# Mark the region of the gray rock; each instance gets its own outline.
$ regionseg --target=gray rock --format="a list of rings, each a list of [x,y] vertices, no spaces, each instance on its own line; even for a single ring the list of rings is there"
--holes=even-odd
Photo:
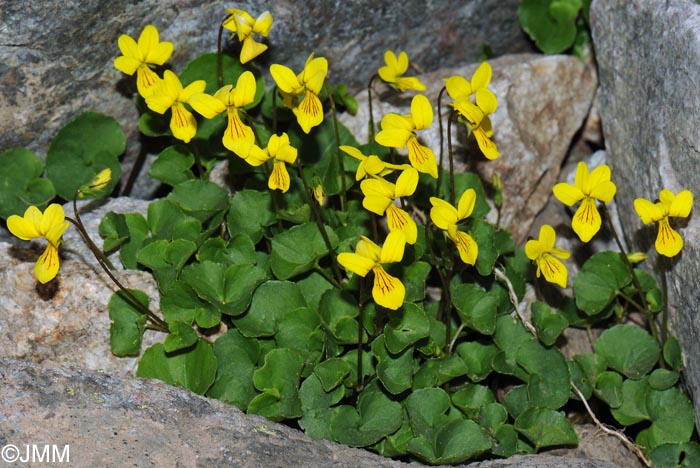
[[[125,380],[102,373],[61,368],[49,369],[29,363],[0,357],[0,443],[15,445],[23,454],[31,444],[54,444],[61,454],[67,444],[71,466],[79,467],[166,466],[189,467],[323,467],[368,467],[405,468],[422,466],[387,459],[363,450],[351,448],[325,441],[314,441],[298,431],[254,415],[246,415],[235,408],[153,380]],[[622,465],[597,460],[536,455],[462,465],[471,468],[618,468]]]
[[[270,63],[283,63],[298,71],[312,51],[329,59],[332,82],[344,82],[356,89],[363,86],[371,73],[381,66],[385,49],[406,49],[415,64],[427,70],[474,61],[487,43],[496,55],[531,50],[531,44],[518,25],[516,0],[491,0],[435,2],[409,1],[396,8],[369,0],[295,2],[291,0],[272,2],[257,0],[238,2],[192,0],[187,2],[177,0],[130,2],[125,0],[45,1],[28,4],[14,0],[0,0],[0,114],[10,117],[0,122],[0,149],[24,145],[43,156],[50,140],[59,128],[83,111],[94,110],[116,117],[126,130],[130,142],[127,172],[138,152],[136,124],[137,113],[131,98],[122,94],[127,80],[120,83],[122,74],[113,68],[113,61],[119,54],[117,39],[123,32],[137,38],[145,24],[152,23],[159,28],[161,39],[173,42],[176,47],[169,63],[180,72],[187,62],[201,53],[216,50],[218,26],[226,14],[225,7],[245,8],[255,15],[269,8],[275,20],[269,39],[270,49],[258,62],[264,70]]]
[[[689,188],[696,197],[700,179],[700,128],[697,124],[700,114],[700,92],[697,85],[700,81],[700,6],[686,0],[669,0],[662,2],[651,0],[594,0],[590,15],[600,77],[600,110],[609,161],[618,190],[616,198],[628,241],[635,250],[650,250],[649,268],[658,271],[653,243],[657,232],[657,226],[643,227],[633,207],[633,200],[639,197],[654,200],[664,186],[676,192]],[[693,399],[697,421],[700,415],[700,322],[697,318],[700,302],[696,278],[700,275],[700,223],[696,201],[693,208],[694,212],[680,232],[686,242],[682,254],[669,263],[671,270],[668,276],[672,332],[680,339],[684,353],[684,377]]]
[[[504,200],[500,223],[512,232],[514,240],[519,244],[524,241],[536,216],[545,206],[551,195],[552,186],[558,181],[560,169],[575,135],[584,123],[595,94],[596,80],[594,70],[579,59],[569,56],[509,55],[490,61],[493,71],[491,86],[499,101],[498,109],[492,117],[494,139],[502,156],[493,161],[486,160],[473,143],[466,146],[466,134],[457,130],[462,125],[454,125],[452,133],[456,159],[456,172],[471,170],[478,172],[486,183],[490,182],[494,173],[499,173],[503,183]],[[439,127],[437,121],[437,97],[444,84],[443,79],[453,75],[461,75],[469,79],[477,65],[445,69],[419,76],[428,88],[424,93],[434,105],[435,115],[432,127],[418,134],[439,156]],[[409,113],[412,95],[407,93],[398,97],[393,93],[378,93],[384,100],[375,99],[373,93],[373,112],[377,126],[383,115],[390,112]],[[368,119],[367,92],[358,95],[359,110],[357,116],[342,115],[341,120],[363,144],[368,138]],[[443,116],[447,116],[447,108],[443,107]],[[443,104],[451,100],[446,95]],[[384,85],[377,85],[378,91]],[[445,162],[447,152],[445,143]]]

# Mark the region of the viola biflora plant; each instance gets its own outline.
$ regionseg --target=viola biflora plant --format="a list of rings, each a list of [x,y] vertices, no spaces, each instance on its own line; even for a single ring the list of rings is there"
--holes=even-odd
[[[273,24],[273,16],[232,9],[221,19],[218,52],[201,55],[181,70],[163,69],[174,47],[148,24],[136,40],[123,34],[114,64],[133,85],[141,132],[163,146],[148,174],[170,188],[166,197],[151,202],[146,215],[108,213],[101,222],[102,250],[89,238],[76,209],[76,199],[109,196],[121,176],[118,158],[125,149],[125,135],[114,119],[95,113],[82,114],[58,132],[44,162],[24,148],[0,153],[0,212],[11,232],[22,240],[44,239],[47,247],[34,266],[37,280],[46,284],[59,275],[61,240],[66,229],[77,228],[107,273],[112,274],[106,254],[115,253],[125,268],[151,271],[158,285],[160,310],[152,310],[144,292],[120,288],[109,303],[111,349],[116,356],[140,356],[137,376],[155,378],[237,406],[243,410],[300,427],[310,436],[372,450],[387,456],[433,464],[456,464],[478,457],[504,457],[578,443],[572,419],[592,422],[623,440],[650,467],[700,466],[700,448],[694,440],[693,408],[687,396],[677,387],[682,363],[678,341],[667,333],[667,294],[650,273],[636,267],[646,255],[619,250],[594,253],[571,279],[566,271],[570,253],[558,247],[554,227],[543,225],[537,238],[517,247],[508,231],[485,220],[492,203],[498,211],[504,202],[497,177],[488,192],[475,173],[454,173],[450,128],[463,124],[480,151],[463,157],[492,160],[500,157],[491,118],[499,102],[490,88],[491,66],[484,61],[471,77],[447,76],[440,96],[426,96],[420,79],[410,75],[407,53],[387,51],[378,72],[369,71],[368,91],[384,85],[399,93],[413,93],[409,114],[385,114],[377,125],[369,121],[370,141],[361,144],[337,121],[335,113],[357,109],[345,86],[328,84],[328,60],[311,52],[301,70],[273,63],[268,80],[255,64]],[[618,240],[606,208],[617,192],[609,167],[578,165],[574,184],[558,183],[552,193],[574,210],[572,228],[585,244],[605,228]],[[662,189],[657,203],[639,197],[633,205],[644,224],[658,223],[657,251],[663,258],[677,256],[684,246],[676,219],[690,215],[693,194]],[[557,346],[566,328],[605,329],[588,352],[567,359]],[[421,141],[421,132],[436,124],[447,133],[447,156]],[[226,161],[231,191],[209,180],[213,167]],[[229,30],[238,57],[222,53],[222,31]],[[144,331],[162,334],[161,342],[142,350]],[[65,215],[60,201],[73,201],[73,218]],[[645,317],[646,326],[631,325],[629,315]],[[525,300],[527,284],[534,284],[537,297]]]

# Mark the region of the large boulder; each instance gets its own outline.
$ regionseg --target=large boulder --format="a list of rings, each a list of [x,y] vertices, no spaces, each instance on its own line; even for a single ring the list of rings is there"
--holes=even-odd
[[[383,54],[386,49],[407,50],[414,62],[427,71],[474,61],[487,43],[496,55],[532,50],[530,43],[519,27],[517,17],[518,0],[489,0],[433,2],[427,6],[422,0],[403,1],[400,8],[370,0],[334,1],[315,0],[302,2],[287,0],[272,2],[253,0],[234,2],[193,0],[186,2],[176,0],[131,2],[126,0],[42,1],[29,4],[12,0],[0,0],[0,113],[6,117],[0,123],[0,149],[24,145],[40,154],[45,153],[49,141],[60,127],[84,110],[95,110],[116,117],[132,137],[136,135],[136,110],[131,99],[123,95],[123,86],[117,84],[123,75],[113,68],[113,59],[119,55],[116,38],[125,33],[137,38],[145,25],[151,23],[159,28],[161,39],[173,42],[175,47],[170,63],[178,73],[189,60],[202,53],[216,50],[219,25],[229,7],[243,8],[256,15],[269,8],[275,20],[269,38],[270,50],[258,61],[265,69],[271,63],[282,63],[299,70],[311,52],[329,58],[331,82],[344,82],[356,89],[365,85],[369,75],[383,64]]]
[[[606,144],[607,159],[612,168],[613,178],[618,187],[616,198],[620,215],[628,241],[634,250],[648,250],[651,254],[650,269],[668,268],[669,305],[672,331],[680,339],[684,353],[684,376],[695,406],[696,420],[700,420],[700,321],[697,316],[700,306],[697,279],[700,275],[700,220],[696,203],[693,208],[694,213],[680,231],[685,240],[682,254],[670,261],[657,262],[653,244],[657,231],[657,226],[643,226],[633,207],[633,200],[638,197],[654,200],[664,187],[676,192],[689,188],[697,198],[700,180],[700,99],[700,6],[688,0],[669,0],[662,2],[654,0],[594,0],[590,11],[591,25],[599,70],[600,88],[600,111]]]

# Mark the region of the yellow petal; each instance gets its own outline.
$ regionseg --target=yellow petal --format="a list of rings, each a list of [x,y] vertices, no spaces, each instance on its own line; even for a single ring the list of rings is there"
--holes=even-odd
[[[638,198],[634,200],[634,208],[644,224],[647,224],[658,221],[664,218],[665,214],[662,208],[659,204],[655,204],[643,198]]]
[[[400,92],[405,92],[403,91],[410,90],[423,91],[427,89],[425,85],[416,77],[400,77],[396,79],[396,86]]]
[[[39,225],[42,217],[40,210],[35,206],[30,206],[25,212],[23,217],[16,215],[12,215],[7,218],[7,226],[9,231],[16,237],[22,240],[30,240],[36,238],[43,237],[43,234],[39,232]]]
[[[252,60],[260,55],[268,49],[268,45],[255,41],[252,36],[248,36],[243,40],[240,55],[240,62],[244,64]]]
[[[390,275],[383,269],[380,264],[373,269],[374,273],[374,284],[372,294],[376,304],[392,310],[396,310],[402,306],[405,298],[405,287],[399,279]]]
[[[545,251],[551,251],[554,247],[556,239],[556,234],[552,226],[546,224],[541,226],[539,233],[539,239]]]
[[[411,113],[414,123],[415,130],[428,129],[432,123],[433,117],[433,109],[427,97],[423,95],[417,95],[412,99],[411,106]]]
[[[280,189],[284,193],[288,191],[290,184],[290,177],[286,167],[285,163],[281,161],[275,161],[268,182],[268,187],[273,190]]]
[[[364,236],[360,236],[361,239],[356,246],[355,251],[358,254],[370,259],[375,263],[379,262],[381,255],[382,248],[366,237]]]
[[[455,75],[445,80],[445,84],[448,94],[453,100],[464,99],[468,99],[472,92],[471,84],[462,76]]]
[[[693,195],[689,190],[685,190],[680,192],[677,196],[675,196],[670,206],[668,215],[674,217],[680,217],[685,218],[689,216],[692,207],[693,199]]]
[[[145,26],[140,35],[138,39],[138,47],[139,51],[144,59],[149,51],[156,46],[159,42],[159,36],[158,31],[153,25],[149,24],[150,25]]]
[[[272,64],[270,67],[270,73],[278,87],[283,92],[296,95],[302,93],[304,89],[304,85],[299,80],[295,73],[292,70],[285,66],[277,64]]]
[[[152,70],[147,65],[143,64],[137,70],[137,80],[136,78],[137,89],[140,95],[145,98],[153,95],[162,81],[160,77]]]
[[[478,246],[474,239],[468,234],[461,231],[457,231],[454,236],[450,236],[451,240],[455,243],[461,260],[466,264],[474,266],[478,255]]]
[[[390,204],[386,209],[386,215],[388,224],[390,231],[401,231],[404,233],[407,244],[414,244],[417,240],[417,226],[415,222],[406,211],[392,204]]]
[[[526,256],[531,260],[535,260],[541,256],[545,250],[542,247],[542,243],[538,240],[532,239],[527,241],[525,248]]]
[[[370,259],[354,253],[342,253],[337,256],[338,263],[345,268],[345,269],[363,277],[375,266],[375,262]]]
[[[567,279],[568,273],[565,265],[561,261],[550,255],[545,253],[537,263],[538,268],[537,275],[539,277],[541,272],[544,276],[546,281],[556,284],[563,288],[566,288]]]
[[[470,188],[465,191],[460,198],[457,209],[458,217],[459,221],[465,219],[471,215],[473,211],[475,205],[476,199],[476,194],[475,190]]]
[[[294,110],[298,122],[304,132],[308,134],[312,128],[320,124],[323,120],[323,108],[320,99],[312,92],[308,91],[300,104]]]
[[[418,173],[415,169],[411,168],[403,171],[402,172],[397,179],[394,194],[394,198],[398,198],[413,195],[417,187],[419,179]]]
[[[583,201],[574,215],[572,222],[572,227],[583,243],[588,242],[599,230],[601,226],[601,218],[596,206],[595,200],[587,196]]]
[[[233,91],[233,106],[238,107],[243,107],[253,102],[254,101],[257,87],[256,81],[253,73],[249,71],[246,71],[241,74],[237,81],[236,87]]]
[[[611,172],[610,167],[605,164],[602,164],[594,169],[590,174],[588,178],[588,186],[585,190],[581,189],[588,195],[592,195],[593,191],[599,186],[607,184],[611,179]]]
[[[143,63],[144,56],[142,57],[138,49],[138,45],[136,41],[131,37],[123,33],[118,39],[118,46],[124,57],[134,60],[138,64],[134,68],[130,73],[124,70],[120,70],[129,75],[133,74],[137,66]]]
[[[449,225],[456,225],[459,220],[458,215],[458,211],[448,202],[436,197],[431,197],[430,201],[433,207],[431,208],[430,215],[432,222],[440,229],[447,230]]]
[[[59,264],[58,247],[50,242],[43,253],[36,262],[34,270],[35,275],[40,283],[44,284],[55,278],[59,269]]]
[[[149,50],[147,55],[144,62],[157,65],[162,65],[168,60],[171,55],[173,51],[173,43],[165,41],[166,42],[161,42],[156,45]]]
[[[553,193],[555,197],[561,202],[567,206],[571,206],[577,203],[585,197],[583,193],[578,187],[571,185],[567,183],[557,183],[553,188]]]
[[[590,194],[589,171],[587,166],[585,162],[582,161],[578,163],[575,175],[575,186],[579,188],[585,195]]]
[[[132,57],[128,57],[123,55],[118,57],[114,60],[114,67],[118,70],[130,76],[134,74],[138,68],[142,65],[142,62],[137,59]]]
[[[188,103],[193,95],[203,93],[206,87],[206,82],[203,80],[196,80],[185,87],[180,93],[177,100],[183,103]]]
[[[497,99],[495,95],[491,90],[484,88],[476,90],[476,94],[475,99],[477,105],[481,110],[485,114],[492,114],[496,111],[498,103]]]
[[[366,196],[377,196],[385,198],[391,201],[395,198],[395,185],[380,177],[364,180],[360,185],[361,191]]]
[[[263,36],[266,37],[268,36],[273,22],[273,17],[269,11],[265,11],[256,19],[253,28],[254,32]]]
[[[453,106],[468,123],[473,130],[479,126],[484,118],[484,112],[477,106],[467,99],[465,98],[454,101]]]
[[[272,135],[268,142],[268,150],[270,157],[273,157],[277,160],[289,163],[295,163],[298,153],[297,149],[292,146],[290,142],[289,137],[285,132],[280,135]]]
[[[491,80],[492,74],[492,69],[489,63],[484,61],[477,68],[473,74],[471,80],[471,84],[472,90],[476,91],[483,88],[487,87]]]
[[[65,214],[61,205],[56,203],[52,203],[45,210],[41,218],[39,226],[39,232],[44,236],[55,226],[64,224]]]
[[[408,157],[412,166],[420,172],[428,174],[434,178],[438,177],[437,160],[433,151],[428,147],[420,144],[415,136],[413,136],[407,141]]]
[[[174,137],[186,143],[187,143],[195,136],[197,129],[197,123],[192,113],[187,110],[182,103],[177,102],[171,107],[172,115],[170,123],[170,128]]]
[[[381,248],[379,255],[379,263],[392,263],[399,262],[402,260],[404,253],[406,241],[405,233],[401,231],[392,231],[387,236]]]
[[[197,93],[190,98],[189,103],[196,112],[208,119],[212,119],[224,111],[226,107],[222,101],[213,96],[203,93]]]
[[[656,249],[658,253],[667,257],[673,257],[681,251],[683,246],[683,238],[670,226],[668,218],[663,218],[659,223],[659,229],[655,244]]]
[[[392,207],[393,200],[389,198],[383,196],[373,195],[366,195],[363,199],[362,203],[363,207],[369,211],[378,215],[382,216],[391,205]]]
[[[317,95],[320,93],[322,87],[328,71],[328,63],[326,58],[322,57],[319,57],[308,60],[303,72],[303,82],[308,90]]]
[[[484,129],[484,123],[487,122],[488,118],[484,118],[480,127],[473,130],[473,134],[475,138],[480,149],[486,158],[490,160],[494,160],[498,158],[500,154],[494,142],[488,137],[487,133]]]

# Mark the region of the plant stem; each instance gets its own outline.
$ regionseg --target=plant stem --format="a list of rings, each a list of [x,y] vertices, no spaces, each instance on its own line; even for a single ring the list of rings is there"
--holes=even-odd
[[[448,156],[449,162],[449,176],[450,202],[454,207],[455,203],[455,198],[454,169],[453,152],[451,134],[451,128],[454,117],[456,115],[453,111],[448,118],[447,133]]]
[[[605,203],[601,203],[608,225],[611,231],[625,263],[632,276],[632,280],[639,294],[641,302],[641,310],[646,316],[649,323],[650,330],[652,334],[658,341],[660,337],[659,336],[656,324],[653,315],[649,309],[645,294],[637,277],[633,266],[627,257],[627,253],[612,222],[610,214]]]
[[[668,294],[667,271],[667,265],[664,259],[660,258],[659,262],[662,287],[663,300],[662,309],[662,318],[661,341],[662,347],[664,343],[665,344],[668,337]]]
[[[364,289],[365,277],[360,277],[359,294],[359,303],[358,326],[358,337],[357,360],[357,380],[356,391],[360,392],[363,388],[363,364],[362,360],[363,346],[363,331],[364,309]]]
[[[510,280],[504,272],[498,268],[494,268],[494,275],[505,283],[507,287],[509,295],[509,299],[514,307],[515,312],[519,318],[523,326],[536,338],[538,338],[537,330],[525,317],[520,310],[519,303],[517,296]]]
[[[220,89],[223,85],[223,75],[222,52],[222,39],[224,24],[232,15],[228,15],[222,22],[219,28],[217,40],[217,61],[218,83]]]
[[[443,150],[444,142],[443,130],[442,113],[441,109],[443,104],[441,104],[443,95],[446,90],[446,87],[443,87],[440,92],[438,96],[438,113],[439,135],[440,140],[439,147],[439,154],[438,177],[436,183],[436,189],[435,196],[439,198],[440,190],[440,185],[442,178],[441,176],[442,172],[444,157],[444,148]]]
[[[380,76],[378,74],[374,74],[370,79],[367,86],[368,96],[369,121],[368,124],[368,144],[372,142],[374,138],[375,125],[373,116],[372,93],[372,85],[374,80]]]
[[[342,283],[342,276],[339,269],[335,253],[323,223],[319,207],[314,198],[303,171],[300,158],[297,158],[297,166],[298,172],[304,186],[305,192],[315,218],[316,223],[330,256],[333,271],[338,283]]]
[[[451,341],[451,328],[450,305],[451,301],[449,289],[449,283],[447,271],[443,272],[438,263],[432,244],[430,234],[430,226],[426,225],[425,230],[426,244],[428,248],[432,262],[440,278],[443,290],[441,295],[437,317],[438,320],[444,322],[446,327],[445,336],[446,340],[445,343],[446,347]],[[448,347],[448,353],[450,350]]]
[[[334,100],[330,89],[326,83],[325,86],[331,106],[332,115],[336,142],[336,156],[338,157],[341,185],[341,192],[340,196],[341,210],[343,213],[347,213],[347,198],[346,191],[347,191],[345,178],[344,159],[343,155],[344,153],[339,150],[341,143],[336,108]]]
[[[131,293],[114,275],[111,270],[113,267],[109,261],[91,239],[84,227],[78,215],[76,199],[74,199],[73,204],[74,212],[76,219],[66,217],[65,219],[74,225],[103,270],[121,291],[126,295],[130,302],[150,319],[159,330],[167,333],[169,329],[168,324],[161,319]]]

